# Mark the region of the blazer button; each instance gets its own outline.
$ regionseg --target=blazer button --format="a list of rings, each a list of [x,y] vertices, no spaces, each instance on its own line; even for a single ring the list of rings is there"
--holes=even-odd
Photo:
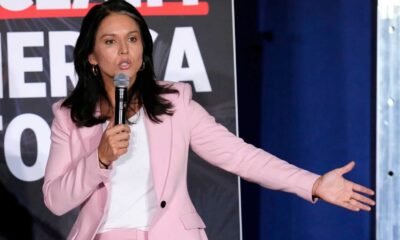
[[[165,208],[166,204],[166,201],[161,201],[160,206],[162,207],[160,208]]]

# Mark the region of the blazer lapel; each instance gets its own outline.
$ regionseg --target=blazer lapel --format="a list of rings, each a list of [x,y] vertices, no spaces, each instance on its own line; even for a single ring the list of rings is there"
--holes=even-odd
[[[92,127],[83,127],[78,129],[78,131],[79,137],[82,143],[82,145],[86,153],[89,154],[93,152],[94,150],[98,148],[103,132],[103,129],[102,124],[98,124]]]
[[[82,145],[86,153],[91,153],[96,149],[98,148],[103,132],[103,124],[98,124],[91,127],[84,127],[78,128],[78,133],[82,143]],[[96,117],[100,116],[100,107],[98,103],[94,114]]]
[[[163,193],[164,189],[169,168],[171,154],[172,134],[171,120],[170,116],[165,115],[161,116],[162,123],[156,123],[152,122],[146,114],[145,117],[145,121],[148,138],[149,151],[153,177],[155,189],[159,200],[162,200]]]

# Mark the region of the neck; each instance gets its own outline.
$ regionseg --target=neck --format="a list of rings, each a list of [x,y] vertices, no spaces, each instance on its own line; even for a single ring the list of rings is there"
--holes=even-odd
[[[109,100],[102,98],[100,100],[100,107],[101,115],[106,117],[106,118],[110,120],[114,119],[115,102],[114,95],[112,97],[108,96]],[[128,104],[127,109],[127,113],[126,111],[127,118],[129,118],[138,112],[142,106],[142,104],[138,99],[137,94],[135,94],[135,95]]]

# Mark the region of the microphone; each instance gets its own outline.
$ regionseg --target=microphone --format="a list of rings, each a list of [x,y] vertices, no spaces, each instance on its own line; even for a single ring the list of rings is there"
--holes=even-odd
[[[114,76],[115,94],[115,125],[121,124],[125,124],[126,116],[127,94],[129,82],[129,78],[126,74],[122,73],[120,73]]]

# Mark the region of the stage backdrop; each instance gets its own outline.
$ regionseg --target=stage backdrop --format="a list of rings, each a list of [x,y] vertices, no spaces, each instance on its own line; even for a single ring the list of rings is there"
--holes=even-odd
[[[52,119],[51,105],[68,94],[76,84],[72,60],[72,54],[82,18],[93,5],[100,1],[76,0],[35,0],[0,0],[0,139],[1,143],[0,150],[0,239],[64,239],[75,219],[78,210],[72,211],[61,217],[54,216],[44,207],[41,187],[50,144],[50,126]],[[218,1],[201,1],[193,0],[173,1],[151,0],[146,1],[130,0],[145,16],[151,29],[154,42],[154,58],[157,77],[165,80],[190,82],[193,86],[194,98],[232,132],[236,132],[234,47],[233,18],[233,4],[232,0]],[[192,154],[189,166],[189,185],[190,193],[199,212],[205,221],[210,239],[240,239],[240,228],[238,178],[213,167]]]

